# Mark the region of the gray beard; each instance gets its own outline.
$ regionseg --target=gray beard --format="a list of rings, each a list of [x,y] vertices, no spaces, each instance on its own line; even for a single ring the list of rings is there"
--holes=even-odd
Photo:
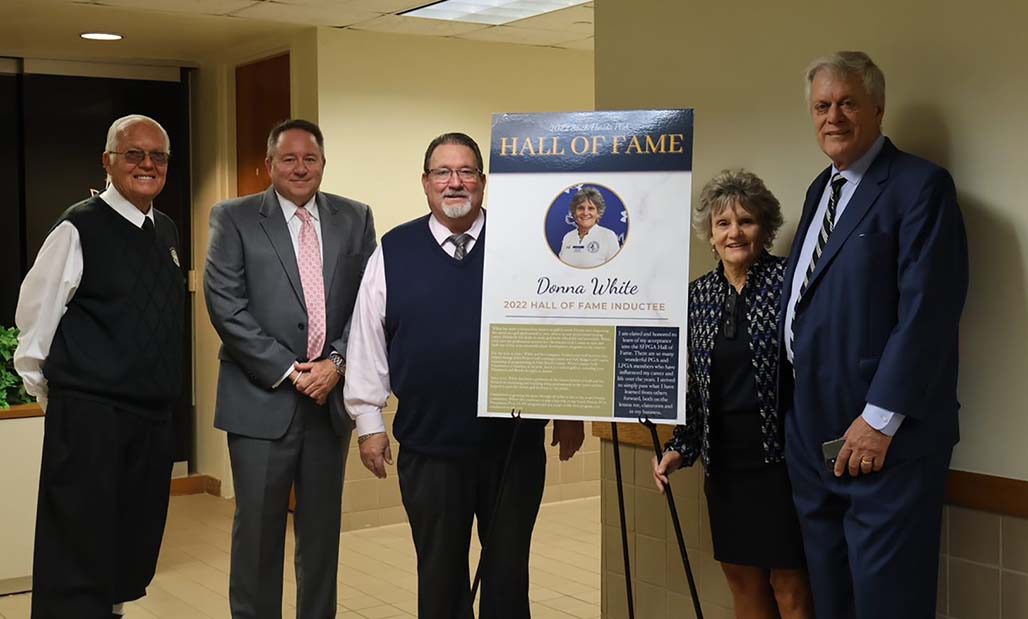
[[[446,215],[448,217],[452,219],[458,219],[470,213],[472,206],[470,199],[468,199],[461,205],[452,207],[442,206],[442,209]]]

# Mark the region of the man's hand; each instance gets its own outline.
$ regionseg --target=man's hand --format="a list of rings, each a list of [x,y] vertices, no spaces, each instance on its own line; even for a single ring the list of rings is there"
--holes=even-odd
[[[664,453],[658,464],[656,456],[650,459],[653,469],[653,477],[658,490],[663,494],[669,482],[668,476],[672,473],[680,468],[682,463],[682,456],[679,452],[672,450]]]
[[[383,432],[368,436],[363,442],[359,443],[359,451],[361,460],[365,467],[369,470],[379,479],[384,479],[387,475],[385,465],[393,465],[390,443],[387,433]]]
[[[313,399],[320,405],[324,405],[328,396],[338,383],[340,377],[332,360],[325,359],[316,362],[296,363],[295,367],[299,374],[293,382],[297,390]]]
[[[840,477],[848,470],[850,476],[856,477],[860,475],[880,471],[884,465],[887,452],[893,438],[869,426],[862,416],[858,416],[843,436],[846,440],[838,455],[834,470],[835,477]]]
[[[570,420],[554,420],[551,446],[560,444],[559,453],[559,459],[562,461],[568,461],[580,448],[584,441],[584,424],[582,421]]]

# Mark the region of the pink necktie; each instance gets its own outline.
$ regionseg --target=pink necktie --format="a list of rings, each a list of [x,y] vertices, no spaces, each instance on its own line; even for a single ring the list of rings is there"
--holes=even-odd
[[[299,234],[299,244],[298,267],[308,314],[308,335],[307,358],[311,362],[321,356],[325,341],[326,325],[323,270],[320,248],[314,221],[310,212],[305,208],[298,208],[296,214],[302,222]]]

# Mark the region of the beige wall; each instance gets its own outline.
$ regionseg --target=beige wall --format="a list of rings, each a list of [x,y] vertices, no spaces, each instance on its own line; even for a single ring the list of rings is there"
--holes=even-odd
[[[888,86],[884,130],[900,147],[939,162],[953,172],[967,225],[971,263],[971,285],[963,320],[960,388],[962,441],[954,454],[954,468],[1028,480],[1028,461],[1021,446],[1028,429],[1024,408],[1023,376],[1028,375],[1028,255],[1028,212],[1022,162],[1028,126],[1020,103],[1028,94],[1022,61],[1028,54],[1028,40],[1020,30],[1028,17],[1028,4],[991,0],[982,3],[872,0],[836,12],[813,0],[796,0],[785,5],[748,0],[727,3],[708,0],[687,3],[599,0],[596,4],[596,108],[695,107],[696,123],[694,200],[706,179],[724,167],[747,166],[763,177],[782,202],[787,222],[775,246],[780,254],[788,249],[808,184],[828,162],[817,147],[803,101],[802,69],[813,57],[838,49],[863,49],[885,70]],[[707,249],[694,242],[690,272],[695,277],[713,266]]]
[[[4,493],[3,506],[0,511],[3,526],[0,530],[0,547],[3,551],[0,555],[0,595],[29,590],[31,586],[31,577],[33,558],[33,534],[35,526],[44,425],[43,417],[15,419],[0,419],[0,486]]]
[[[432,138],[446,131],[462,131],[475,138],[487,159],[492,113],[593,109],[593,55],[587,52],[450,39],[368,33],[347,30],[319,29],[318,102],[329,158],[323,189],[369,203],[374,210],[377,229],[380,235],[398,224],[428,212],[420,180],[424,150]]]

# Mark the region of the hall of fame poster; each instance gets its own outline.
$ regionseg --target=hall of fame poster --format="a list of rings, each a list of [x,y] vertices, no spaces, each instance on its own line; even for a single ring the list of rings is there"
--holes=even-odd
[[[527,418],[555,418],[600,421],[649,419],[659,423],[684,423],[686,386],[686,336],[693,124],[692,109],[493,115],[488,185],[488,239],[485,244],[479,385],[479,416],[509,416],[514,409]]]

